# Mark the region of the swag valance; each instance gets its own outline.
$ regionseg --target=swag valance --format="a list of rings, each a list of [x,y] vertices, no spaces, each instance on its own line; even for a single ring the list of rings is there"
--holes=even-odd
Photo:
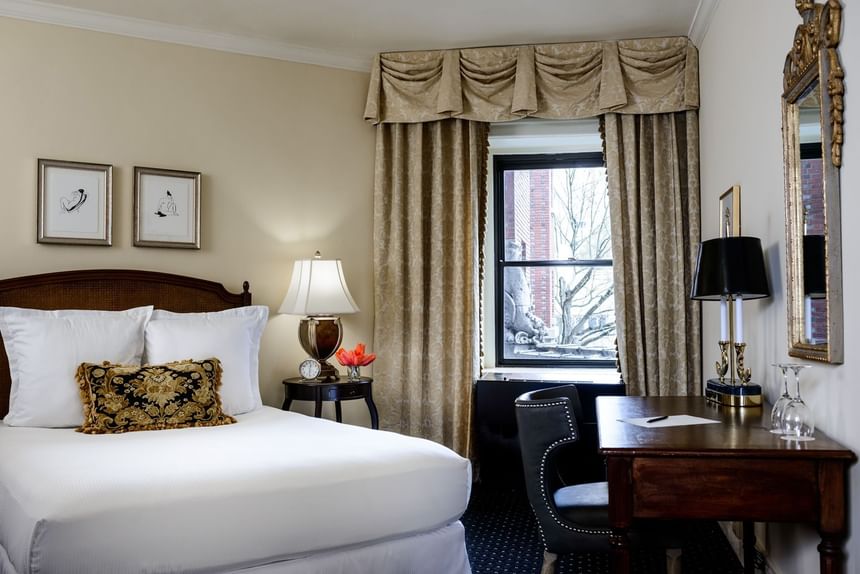
[[[596,116],[608,112],[635,114],[665,113],[696,109],[699,105],[698,55],[695,47],[686,36],[647,39],[410,52],[380,53],[374,60],[364,118],[371,123],[411,123],[433,121],[451,117],[486,122],[514,120],[529,116],[543,118],[570,119]]]

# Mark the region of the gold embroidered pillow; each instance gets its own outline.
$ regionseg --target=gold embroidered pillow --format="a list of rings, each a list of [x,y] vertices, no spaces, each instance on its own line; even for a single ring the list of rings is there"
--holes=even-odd
[[[79,366],[76,376],[84,409],[84,423],[76,431],[91,434],[120,433],[124,432],[224,425],[236,422],[234,418],[223,413],[219,393],[222,369],[218,358],[199,361],[188,360],[148,366],[126,366],[107,363],[100,365],[84,363]]]

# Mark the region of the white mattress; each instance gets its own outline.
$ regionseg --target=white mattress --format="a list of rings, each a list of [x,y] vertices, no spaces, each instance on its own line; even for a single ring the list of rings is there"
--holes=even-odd
[[[0,425],[0,542],[16,571],[23,573],[198,572],[244,568],[312,554],[322,550],[384,540],[434,530],[457,520],[466,508],[470,487],[469,462],[434,442],[332,422],[266,407],[238,417],[239,423],[221,427],[131,433],[119,435],[83,435],[68,429],[13,428]]]

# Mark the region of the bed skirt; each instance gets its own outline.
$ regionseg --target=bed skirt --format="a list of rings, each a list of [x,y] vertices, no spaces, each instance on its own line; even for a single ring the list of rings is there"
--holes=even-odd
[[[406,537],[386,540],[370,544],[325,551],[301,557],[235,570],[239,574],[401,574],[405,572],[412,574],[471,574],[465,543],[465,533],[462,523],[458,521],[436,530]],[[0,545],[0,574],[23,574],[15,570],[4,548]]]

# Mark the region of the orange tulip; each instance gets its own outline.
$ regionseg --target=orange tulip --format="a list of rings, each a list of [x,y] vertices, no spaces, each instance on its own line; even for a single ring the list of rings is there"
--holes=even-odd
[[[351,351],[341,348],[337,351],[335,355],[339,363],[343,366],[366,366],[372,363],[376,359],[376,354],[371,353],[369,354],[365,353],[366,346],[362,343],[358,343],[355,348]]]

